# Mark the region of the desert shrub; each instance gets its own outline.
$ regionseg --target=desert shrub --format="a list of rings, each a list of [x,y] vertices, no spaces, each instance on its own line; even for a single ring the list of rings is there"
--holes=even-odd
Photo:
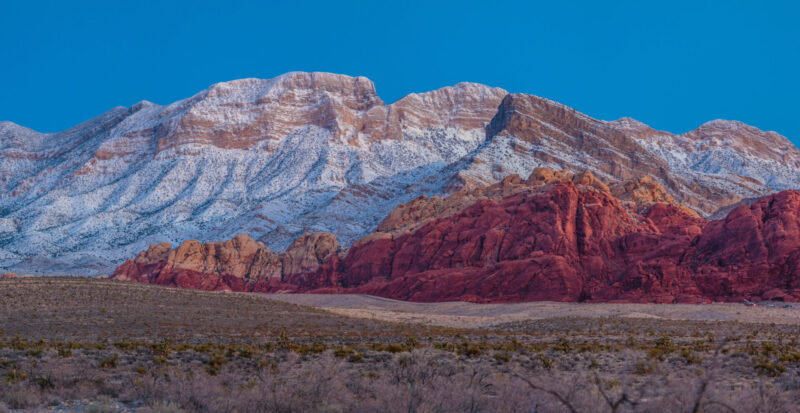
[[[327,350],[328,346],[321,342],[317,341],[313,341],[312,343],[308,344],[304,344],[297,347],[296,350],[300,355],[317,354],[321,353]]]
[[[639,375],[647,375],[651,374],[655,371],[657,366],[654,361],[644,360],[639,360],[634,363],[633,369],[633,373]]]
[[[564,337],[560,337],[555,345],[551,348],[555,351],[568,352],[572,350],[572,347],[569,341],[569,340]]]
[[[787,363],[800,363],[800,352],[786,351],[781,353],[778,359],[782,362]]]
[[[56,347],[57,353],[59,357],[63,358],[67,358],[72,356],[72,349],[70,345],[68,344],[63,343],[59,343]]]
[[[25,350],[28,348],[29,344],[27,340],[19,337],[19,336],[12,338],[7,344],[8,347],[12,349],[20,351]]]
[[[101,360],[99,364],[100,367],[105,369],[109,369],[117,367],[118,358],[117,354],[112,356],[106,357]]]
[[[499,362],[503,363],[507,363],[510,361],[510,357],[508,354],[504,353],[495,353],[494,358]]]
[[[701,364],[703,359],[699,357],[690,350],[685,348],[680,351],[680,355],[684,360],[687,364]]]
[[[553,359],[548,357],[543,354],[539,354],[537,358],[536,358],[544,369],[550,369],[554,366],[555,362]]]
[[[353,348],[349,347],[336,347],[333,352],[333,355],[338,358],[346,358],[352,355],[355,351]]]
[[[39,345],[33,345],[26,350],[25,354],[30,357],[38,357],[42,355],[44,351],[43,347]]]
[[[115,343],[114,342],[114,347],[124,351],[131,350],[138,347],[138,344],[136,343],[124,341],[120,341]]]
[[[760,374],[772,377],[776,377],[782,375],[788,368],[782,364],[773,362],[767,358],[758,358],[754,363],[754,367]]]
[[[666,336],[662,336],[655,341],[654,345],[648,352],[648,357],[663,360],[667,354],[674,352],[676,348],[671,339]]]
[[[286,329],[282,329],[279,334],[276,341],[275,345],[276,349],[283,351],[290,351],[294,349],[296,345],[289,337],[287,333]]]
[[[248,358],[246,359],[252,358],[254,354],[252,349],[248,347],[243,347],[239,349],[237,356],[243,358]]]
[[[51,389],[55,387],[55,385],[53,381],[53,378],[49,376],[38,376],[34,378],[33,378],[32,382],[38,386],[41,390]]]
[[[170,351],[170,344],[166,338],[156,343],[151,344],[151,350],[154,355],[164,356],[168,356]]]
[[[6,373],[6,381],[10,383],[18,383],[23,381],[27,379],[27,374],[23,371],[14,366],[11,370]]]
[[[227,361],[222,354],[217,353],[213,355],[208,359],[206,363],[207,365],[206,370],[209,374],[213,376],[218,374],[221,368]]]

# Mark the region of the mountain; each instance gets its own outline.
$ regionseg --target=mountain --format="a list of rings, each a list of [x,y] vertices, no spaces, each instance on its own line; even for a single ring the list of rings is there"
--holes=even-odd
[[[706,220],[677,202],[649,177],[608,184],[587,171],[578,175],[539,167],[525,180],[514,174],[495,184],[462,191],[445,198],[418,198],[397,208],[372,232],[344,252],[331,233],[315,233],[299,237],[285,253],[275,253],[243,234],[229,241],[203,244],[189,240],[173,250],[169,244],[156,244],[116,269],[114,279],[200,289],[269,292],[362,293],[412,301],[443,301],[456,300],[482,302],[556,301],[695,302],[769,299],[795,301],[800,299],[800,191],[784,191],[735,208],[722,220]]]
[[[217,84],[189,98],[164,106],[143,101],[129,108],[119,108],[58,134],[42,134],[9,122],[0,123],[0,257],[5,268],[21,272],[96,274],[110,272],[116,265],[151,244],[197,239],[200,243],[232,238],[239,233],[250,234],[272,251],[285,251],[297,237],[314,232],[332,232],[344,249],[373,230],[392,209],[422,195],[433,197],[499,182],[511,173],[527,177],[536,166],[576,172],[588,170],[609,184],[647,175],[664,188],[665,193],[705,217],[722,208],[784,189],[800,188],[800,152],[784,137],[734,122],[714,121],[681,136],[657,131],[628,118],[610,122],[597,120],[550,100],[470,83],[407,96],[391,104],[383,103],[369,79],[324,73],[293,73],[267,80],[245,79]]]

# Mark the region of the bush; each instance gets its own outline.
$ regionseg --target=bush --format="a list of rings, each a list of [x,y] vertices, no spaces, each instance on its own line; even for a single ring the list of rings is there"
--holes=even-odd
[[[508,354],[500,353],[496,353],[494,356],[495,360],[496,360],[502,363],[507,363],[510,361],[510,357]]]
[[[27,374],[19,369],[16,366],[6,373],[6,381],[10,383],[18,383],[25,380],[27,378]]]
[[[680,354],[681,356],[687,364],[701,364],[703,359],[699,357],[689,350],[690,349],[685,349],[685,348],[681,350]]]
[[[221,368],[227,361],[222,354],[218,353],[209,358],[209,359],[206,363],[207,365],[206,370],[209,374],[213,376],[218,374]]]
[[[99,367],[107,369],[114,368],[117,366],[118,356],[114,355],[109,357],[103,358],[100,362]]]
[[[756,360],[754,367],[761,375],[765,375],[771,377],[775,377],[779,376],[787,370],[787,367],[781,364],[773,362],[770,359],[763,358]]]

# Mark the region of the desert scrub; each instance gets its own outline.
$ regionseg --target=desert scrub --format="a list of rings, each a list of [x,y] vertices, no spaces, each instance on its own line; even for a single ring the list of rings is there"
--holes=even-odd
[[[17,368],[16,364],[11,370],[7,372],[5,376],[8,383],[18,383],[27,379],[27,374],[23,371]]]
[[[458,354],[460,354],[469,357],[476,357],[481,355],[486,347],[480,343],[475,343],[464,341],[458,348]]]
[[[702,358],[698,356],[692,351],[686,348],[680,350],[680,355],[683,359],[686,364],[702,364]]]
[[[657,368],[656,362],[652,360],[647,360],[641,359],[636,361],[633,367],[633,373],[637,375],[649,375],[655,372]]]
[[[68,343],[59,343],[56,347],[57,353],[59,357],[64,358],[68,358],[72,356],[72,346]]]
[[[766,357],[759,357],[754,360],[754,367],[758,372],[759,374],[764,375],[771,377],[776,377],[782,375],[788,368],[782,364],[773,361]]]
[[[555,363],[554,359],[548,357],[543,354],[538,354],[536,358],[533,360],[538,361],[538,362],[541,366],[543,368],[548,370],[553,368],[555,364]]]
[[[664,360],[665,356],[677,350],[671,338],[666,336],[662,336],[655,341],[654,345],[648,352],[648,357],[653,359]]]
[[[114,342],[114,347],[124,351],[129,350],[131,350],[142,346],[141,343],[124,341],[120,341],[115,343]]]
[[[207,365],[206,370],[209,374],[213,376],[218,374],[223,365],[227,362],[226,358],[222,354],[218,353],[211,356],[206,362]]]
[[[494,357],[498,362],[503,363],[508,363],[511,359],[511,358],[508,354],[504,353],[495,353]]]
[[[334,347],[333,355],[338,358],[345,358],[349,357],[355,353],[354,349],[350,347],[336,347],[335,349]]]
[[[118,358],[117,354],[112,356],[108,357],[102,359],[99,364],[100,367],[105,369],[109,369],[117,367]]]
[[[552,350],[557,351],[564,352],[566,353],[571,351],[572,350],[572,346],[570,342],[567,338],[563,337],[559,337],[557,343],[552,346]]]
[[[160,342],[154,343],[150,346],[152,354],[160,356],[168,356],[170,352],[170,342],[166,339],[162,339]]]
[[[296,347],[295,350],[297,353],[301,355],[318,354],[328,350],[328,346],[321,342],[316,340],[311,343],[303,344]]]

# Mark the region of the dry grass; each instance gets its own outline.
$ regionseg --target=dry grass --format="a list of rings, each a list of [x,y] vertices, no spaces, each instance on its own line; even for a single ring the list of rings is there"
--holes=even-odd
[[[8,409],[73,409],[91,411],[291,412],[300,411],[365,412],[467,411],[472,412],[682,412],[795,412],[800,404],[800,332],[795,325],[649,318],[575,316],[520,320],[479,329],[465,329],[348,318],[310,307],[274,301],[255,294],[211,293],[90,279],[38,279],[0,281],[0,413]]]
[[[748,307],[738,303],[717,303],[705,305],[675,304],[566,303],[554,302],[536,302],[505,304],[477,304],[464,302],[414,303],[362,295],[345,294],[333,295],[311,294],[268,294],[269,298],[285,302],[316,307],[346,316],[397,322],[412,322],[454,327],[485,328],[498,324],[535,319],[547,319],[557,317],[608,317],[643,318],[663,320],[718,321],[753,323],[800,325],[800,308],[782,308],[796,304],[778,303],[755,307]]]
[[[295,338],[336,337],[357,340],[363,336],[406,336],[410,331],[416,334],[424,334],[427,327],[341,317],[322,310],[271,300],[259,295],[201,291],[171,288],[101,279],[72,277],[35,277],[0,281],[0,337],[20,336],[31,340],[72,341],[93,342],[107,340],[157,341],[163,338],[183,342],[215,340],[263,341],[284,332]]]

